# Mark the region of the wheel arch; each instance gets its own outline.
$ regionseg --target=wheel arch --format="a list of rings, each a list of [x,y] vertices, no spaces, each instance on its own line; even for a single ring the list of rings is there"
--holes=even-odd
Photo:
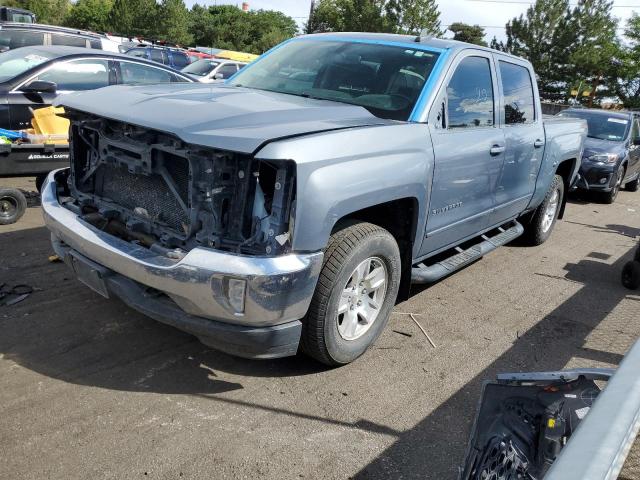
[[[570,158],[572,159],[567,159],[560,162],[556,170],[556,174],[561,176],[563,180],[565,193],[563,197],[562,202],[558,216],[559,220],[563,218],[567,201],[567,198],[570,187],[577,162],[577,158]]]
[[[418,197],[403,197],[363,208],[346,214],[337,220],[332,229],[332,233],[355,221],[361,221],[371,223],[386,229],[395,239],[400,250],[402,264],[400,288],[398,294],[397,301],[403,301],[409,297],[411,282],[411,269],[413,257],[413,248],[418,226],[419,208]]]

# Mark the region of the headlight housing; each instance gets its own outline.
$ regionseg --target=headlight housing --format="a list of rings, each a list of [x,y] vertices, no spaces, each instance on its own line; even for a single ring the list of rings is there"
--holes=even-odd
[[[586,157],[585,159],[589,161],[603,163],[608,164],[612,164],[616,163],[618,159],[618,155],[609,153],[610,154],[594,154]]]

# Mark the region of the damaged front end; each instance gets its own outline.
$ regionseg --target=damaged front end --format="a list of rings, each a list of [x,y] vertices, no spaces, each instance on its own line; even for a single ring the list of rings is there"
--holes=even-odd
[[[295,163],[291,161],[260,161],[247,154],[219,150],[185,143],[173,135],[71,110],[67,113],[71,121],[70,138],[71,171],[68,182],[73,202],[67,202],[66,207],[75,211],[84,221],[112,235],[143,246],[172,258],[180,258],[195,246],[248,255],[281,255],[290,251],[295,211]]]

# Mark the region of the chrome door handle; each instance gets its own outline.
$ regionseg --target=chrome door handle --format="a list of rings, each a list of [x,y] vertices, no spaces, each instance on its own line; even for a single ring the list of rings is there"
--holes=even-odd
[[[504,153],[505,149],[505,146],[495,145],[493,145],[490,150],[490,154],[493,156],[500,155],[498,154]]]
[[[534,142],[534,146],[535,148],[539,148],[543,146],[544,146],[544,141],[540,139],[536,139]]]

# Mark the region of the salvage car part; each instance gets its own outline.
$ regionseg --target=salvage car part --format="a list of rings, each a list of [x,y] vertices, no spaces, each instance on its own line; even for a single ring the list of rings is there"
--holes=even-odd
[[[484,383],[480,404],[475,421],[460,480],[483,480],[487,479],[504,480],[512,479],[537,480],[542,478],[555,460],[600,393],[600,389],[596,381],[607,380],[615,371],[611,369],[576,369],[576,370],[499,375],[497,381]]]

